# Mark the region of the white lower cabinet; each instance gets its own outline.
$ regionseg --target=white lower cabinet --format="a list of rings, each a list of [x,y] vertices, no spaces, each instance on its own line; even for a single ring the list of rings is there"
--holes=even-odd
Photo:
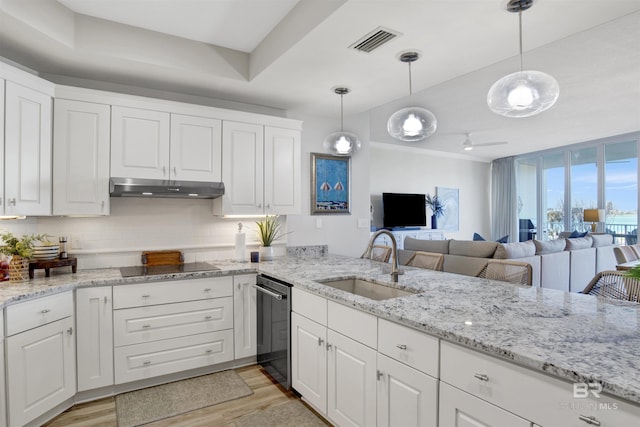
[[[234,347],[235,359],[247,357],[255,357],[257,353],[257,321],[256,290],[254,286],[256,283],[256,274],[243,275],[234,276],[233,304],[234,314],[233,325],[234,323]]]
[[[377,427],[384,427],[437,426],[437,416],[438,380],[397,361],[378,353],[377,358]]]
[[[327,327],[294,312],[291,315],[291,330],[292,385],[302,396],[324,416],[327,412],[327,350],[325,345],[327,337]]]
[[[114,307],[113,316],[114,340],[114,371],[115,385],[217,364],[234,360],[233,288],[231,276],[222,277],[147,283],[114,287],[113,292]]]
[[[11,386],[8,395],[8,421],[10,426],[21,426],[35,419],[76,394],[76,369],[74,320],[72,316],[8,337],[6,341],[7,349],[7,383]]]
[[[109,285],[108,287],[99,287],[81,288],[76,290],[77,347],[77,371],[78,391],[84,391],[112,385],[114,384],[113,361],[112,289]]]
[[[532,423],[509,412],[449,385],[443,382],[440,383],[439,426],[472,427],[501,427],[505,426],[514,427],[531,427]]]
[[[329,329],[327,334],[328,366],[328,377],[327,386],[328,390],[327,411],[330,420],[340,426],[373,426],[376,422],[376,351],[362,344]]]

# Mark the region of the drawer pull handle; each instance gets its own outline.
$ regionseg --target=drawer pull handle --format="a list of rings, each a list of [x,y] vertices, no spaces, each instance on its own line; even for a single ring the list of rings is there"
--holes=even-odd
[[[104,296],[104,303],[107,304],[108,303],[108,299],[107,296]]]
[[[46,314],[50,312],[52,310],[48,309],[43,309],[42,311],[41,309],[41,314]]]
[[[152,326],[149,324],[143,324],[142,327],[144,329],[150,328]]]
[[[67,331],[68,335],[72,335],[73,333],[73,327],[69,327]]]
[[[384,373],[379,370],[377,370],[376,377],[377,375],[377,379],[379,382],[384,375]]]
[[[480,374],[476,373],[475,375],[474,373],[474,377],[478,379],[478,380],[485,381],[489,381],[489,377],[485,374]]]
[[[579,417],[578,418],[586,423],[592,425],[599,426],[602,424],[594,417],[596,416],[591,416],[579,415]]]
[[[328,351],[332,348],[332,344],[328,343],[326,345],[327,352]]]
[[[209,354],[213,353],[213,350],[212,349],[208,349],[204,352],[207,354]]]
[[[206,288],[205,287],[204,292],[211,292],[211,288]]]
[[[407,346],[403,344],[398,344],[400,345],[395,346],[401,350],[406,350],[407,348]]]
[[[143,365],[147,366],[151,364],[151,361],[145,361],[144,360]]]
[[[212,316],[210,315],[208,315],[203,318],[206,320],[211,320],[212,318]]]
[[[150,295],[148,294],[144,294],[140,296],[144,299],[146,299],[150,297]]]
[[[321,345],[325,342],[324,341],[323,339],[319,337],[318,340],[318,346],[323,346]]]

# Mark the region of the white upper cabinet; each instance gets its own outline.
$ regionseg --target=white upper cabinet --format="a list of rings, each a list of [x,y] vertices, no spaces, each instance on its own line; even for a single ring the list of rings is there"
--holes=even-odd
[[[4,120],[3,119],[5,115],[4,113],[5,87],[5,81],[2,79],[0,79],[0,215],[4,215],[5,211],[4,206],[5,197],[4,199],[4,174],[5,152],[4,148],[5,144]]]
[[[295,130],[228,121],[223,121],[223,181],[225,185],[225,196],[214,200],[214,214],[238,214],[242,215],[261,214],[289,214],[300,213],[301,206],[300,199],[300,149],[301,139],[299,130]]]
[[[225,185],[225,193],[223,197],[214,200],[215,214],[264,214],[263,199],[264,190],[263,186],[264,156],[264,131],[261,125],[225,121],[223,125],[223,181]]]
[[[117,177],[217,182],[221,181],[221,127],[221,121],[217,119],[118,106],[112,106],[111,175]]]
[[[111,141],[111,177],[157,179],[169,179],[169,173],[170,113],[117,106],[113,106],[111,126],[112,130]]]
[[[5,95],[5,155],[4,164],[5,198],[4,203],[6,215],[51,215],[52,205],[52,189],[51,185],[52,167],[52,140],[51,135],[52,121],[52,99],[49,95],[7,80]]]
[[[171,179],[178,180],[218,182],[222,180],[222,162],[221,158],[222,144],[222,125],[220,120],[209,118],[175,114],[171,114],[170,163],[170,173]]]
[[[300,132],[296,130],[277,128],[266,126],[265,131],[264,160],[264,193],[265,213],[284,214],[299,214],[301,210],[301,137]]]
[[[54,111],[54,143],[53,192],[53,215],[109,215],[109,159],[110,137],[110,106],[108,105],[61,99],[56,99]]]

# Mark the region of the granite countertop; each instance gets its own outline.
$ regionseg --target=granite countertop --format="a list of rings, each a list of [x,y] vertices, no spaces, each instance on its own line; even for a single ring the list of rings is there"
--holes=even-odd
[[[57,274],[54,269],[50,278],[39,276],[23,285],[10,285],[7,281],[0,285],[0,308],[14,302],[85,286],[118,285],[142,282],[260,272],[288,282],[297,287],[390,320],[398,322],[436,336],[572,382],[599,382],[607,393],[640,404],[640,305],[590,296],[547,289],[525,287],[460,275],[406,267],[396,286],[418,292],[409,296],[380,301],[375,301],[323,285],[316,280],[331,278],[361,277],[389,283],[388,265],[361,259],[329,255],[321,257],[284,257],[258,264],[212,261],[219,271],[175,274],[138,278],[122,278],[118,269],[80,270],[75,274]]]

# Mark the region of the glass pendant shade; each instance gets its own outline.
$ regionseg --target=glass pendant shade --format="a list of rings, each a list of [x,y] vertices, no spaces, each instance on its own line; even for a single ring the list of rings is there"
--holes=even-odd
[[[415,142],[420,141],[432,135],[437,130],[437,121],[435,115],[429,110],[419,107],[408,107],[399,110],[392,114],[388,120],[387,125],[387,130],[390,136],[396,139],[407,142]],[[412,95],[411,63],[419,59],[420,55],[416,52],[405,52],[400,55],[399,60],[408,64],[409,76],[409,95]]]
[[[393,138],[408,142],[413,142],[422,140],[432,135],[437,130],[437,121],[435,116],[431,111],[418,107],[409,107],[396,111],[389,119],[387,125],[387,131]]]
[[[351,91],[345,87],[336,87],[331,90],[341,96],[341,107],[340,118],[341,122],[340,131],[329,134],[324,140],[323,145],[324,149],[332,154],[340,156],[347,156],[352,154],[359,150],[361,146],[361,142],[356,134],[349,132],[343,130],[343,96]]]
[[[344,156],[352,154],[361,148],[361,143],[356,134],[350,132],[340,131],[329,134],[324,140],[323,145],[325,150],[335,155]]]
[[[530,8],[533,4],[533,0],[510,0],[507,5],[507,12],[518,13],[519,27],[519,43],[520,71],[504,76],[492,85],[487,96],[487,104],[492,111],[500,115],[508,117],[526,117],[538,114],[552,107],[559,97],[559,84],[551,75],[539,71],[523,70],[522,25],[522,12]]]
[[[526,117],[538,114],[548,109],[555,104],[559,96],[559,85],[553,77],[543,72],[529,70],[512,73],[500,79],[492,85],[487,96],[487,102],[490,109],[496,113],[508,117]]]

